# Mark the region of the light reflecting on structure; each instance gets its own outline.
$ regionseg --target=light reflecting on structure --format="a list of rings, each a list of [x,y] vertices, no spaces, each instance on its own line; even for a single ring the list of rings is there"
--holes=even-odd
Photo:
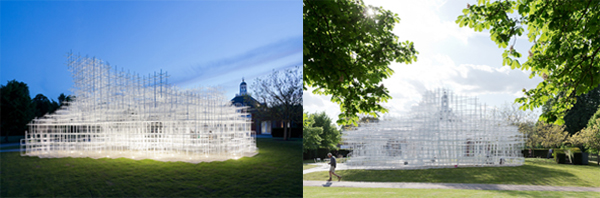
[[[72,73],[74,84],[72,91],[76,98],[66,106],[62,107],[53,114],[34,119],[29,125],[29,130],[21,143],[21,156],[38,156],[44,158],[73,157],[110,158],[152,159],[163,161],[181,161],[195,163],[206,161],[217,161],[257,155],[256,142],[250,130],[251,124],[245,112],[246,107],[236,107],[224,98],[222,91],[216,88],[199,88],[188,90],[181,90],[168,84],[168,77],[166,73],[142,76],[129,73],[106,64],[102,60],[68,54],[68,68]]]
[[[424,94],[422,101],[411,109],[410,113],[401,118],[388,119],[373,123],[363,124],[353,130],[344,131],[342,138],[344,147],[352,150],[350,160],[346,163],[351,168],[399,169],[406,168],[438,168],[462,166],[515,166],[522,165],[524,161],[521,151],[524,147],[525,138],[515,126],[510,125],[501,118],[496,110],[488,109],[478,103],[476,98],[455,95],[448,90],[439,89],[434,91],[429,91]]]

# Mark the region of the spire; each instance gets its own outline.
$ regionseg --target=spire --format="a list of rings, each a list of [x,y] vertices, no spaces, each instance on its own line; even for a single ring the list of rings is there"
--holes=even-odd
[[[244,78],[242,78],[242,81],[240,85],[240,95],[247,95],[247,86],[244,80]]]

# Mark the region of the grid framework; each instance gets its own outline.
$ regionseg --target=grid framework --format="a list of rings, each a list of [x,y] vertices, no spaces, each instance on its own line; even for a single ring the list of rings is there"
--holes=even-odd
[[[438,89],[430,91],[426,91],[422,99],[407,115],[398,118],[382,120],[378,122],[362,124],[357,128],[343,132],[342,139],[344,147],[352,150],[347,165],[353,167],[384,169],[414,169],[441,168],[463,166],[516,166],[523,165],[524,161],[521,151],[524,147],[525,136],[519,132],[516,126],[511,125],[499,115],[497,110],[478,103],[475,97],[458,96],[446,89]]]
[[[180,161],[194,163],[209,161],[219,161],[257,155],[256,139],[252,134],[250,117],[246,107],[236,107],[226,100],[222,91],[216,87],[202,87],[186,90],[182,90],[168,83],[168,74],[161,72],[142,76],[119,70],[99,59],[79,56],[69,52],[67,65],[72,75],[74,84],[71,90],[75,97],[72,101],[63,106],[54,113],[34,119],[28,125],[29,130],[21,141],[21,155],[48,158],[73,157],[151,159],[162,161]]]

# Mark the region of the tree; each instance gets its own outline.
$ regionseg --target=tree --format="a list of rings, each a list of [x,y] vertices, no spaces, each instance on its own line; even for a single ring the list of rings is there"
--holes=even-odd
[[[588,152],[593,154],[596,153],[598,158],[598,163],[600,166],[600,118],[594,120],[590,119],[590,123],[587,127],[570,137],[569,140],[572,144],[577,145],[584,148],[588,150]],[[597,114],[600,114],[600,108],[599,110]]]
[[[305,112],[303,115],[303,148],[304,152],[308,152],[312,150],[317,150],[319,147],[321,143],[322,139],[320,135],[324,132],[322,127],[313,127],[314,121],[314,117],[310,116],[308,116]]]
[[[27,128],[27,123],[30,122],[34,115],[34,108],[31,101],[27,84],[13,80],[6,83],[8,84],[0,86],[0,106],[1,116],[2,116],[0,129],[8,141],[9,134],[22,135]]]
[[[537,120],[537,116],[532,112],[534,111],[526,111],[519,109],[519,105],[514,103],[508,104],[510,103],[505,103],[500,109],[498,113],[501,117],[502,118],[512,125],[517,126],[518,126],[524,123],[533,123]]]
[[[304,75],[303,88],[312,87],[314,94],[331,95],[331,101],[339,104],[341,112],[337,121],[339,125],[353,124],[357,126],[358,120],[357,114],[362,113],[376,116],[376,112],[386,113],[388,111],[379,104],[391,99],[389,92],[381,82],[392,75],[393,71],[389,66],[392,61],[403,63],[411,63],[416,60],[416,51],[411,41],[400,42],[398,36],[392,33],[395,24],[401,20],[397,15],[386,9],[369,6],[365,6],[362,0],[316,1],[304,0],[303,9],[303,29],[304,33],[303,50]]]
[[[531,148],[537,147],[541,142],[536,134],[536,126],[534,122],[528,122],[530,121],[526,122],[523,122],[518,124],[518,129],[522,134],[526,135],[527,139],[526,142],[526,146],[530,147]]]
[[[320,148],[323,148],[331,150],[337,150],[337,146],[341,141],[341,136],[340,132],[332,122],[331,118],[329,118],[325,112],[310,114],[309,117],[314,121],[313,126],[322,128],[322,132],[320,135],[321,140],[322,140],[320,144]]]
[[[37,94],[32,100],[33,106],[34,104],[35,109],[34,113],[35,117],[39,117],[38,118],[43,116],[52,110],[53,107],[52,104],[48,98],[42,94]]]
[[[564,118],[566,128],[564,129],[571,134],[574,134],[587,126],[589,121],[592,116],[600,106],[600,87],[596,87],[596,88],[589,92],[578,96],[576,102],[572,108],[568,110]]]
[[[295,67],[289,69],[274,71],[269,75],[264,78],[257,78],[253,85],[255,88],[255,95],[258,101],[264,104],[257,107],[258,114],[264,117],[268,117],[275,120],[282,120],[284,123],[284,140],[286,140],[292,135],[288,128],[292,121],[301,123],[302,119],[300,116],[302,113],[302,71],[299,67]]]
[[[548,111],[543,112],[539,119],[546,121],[550,118],[556,118],[555,123],[562,124],[566,111],[572,107],[576,100],[576,96],[589,92],[600,84],[600,53],[600,37],[598,33],[600,29],[600,1],[589,0],[585,1],[535,0],[507,0],[492,2],[488,0],[482,0],[476,5],[468,5],[463,11],[463,15],[458,16],[456,23],[460,26],[467,26],[477,31],[489,29],[491,39],[500,47],[505,49],[503,55],[503,65],[509,66],[513,69],[531,70],[530,78],[538,75],[544,79],[536,88],[529,90],[523,89],[525,97],[518,98],[514,101],[522,104],[522,109],[533,109],[541,106],[552,97],[557,100]],[[524,27],[528,28],[527,36],[533,45],[528,52],[527,61],[521,64],[517,59],[522,55],[514,48],[516,37],[524,34]]]
[[[538,122],[535,128],[536,128],[534,136],[535,136],[534,139],[538,141],[541,146],[546,147],[557,147],[563,144],[566,139],[567,141],[568,134],[564,129],[564,125],[559,125],[551,124],[543,122]]]

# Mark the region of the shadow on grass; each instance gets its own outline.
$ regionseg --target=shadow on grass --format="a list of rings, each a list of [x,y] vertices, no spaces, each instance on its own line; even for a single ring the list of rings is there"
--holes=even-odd
[[[22,157],[17,153],[0,153],[0,175],[1,197],[27,197],[36,196],[87,197],[93,196],[120,197],[142,196],[149,197],[180,197],[217,196],[221,197],[236,196],[264,197],[269,196],[302,196],[302,176],[300,163],[301,159],[302,145],[301,141],[275,141],[271,139],[257,139],[259,154],[251,158],[246,157],[235,160],[194,164],[182,162],[163,162],[151,160],[136,160],[121,158],[117,159],[61,158],[41,159],[37,157]]]
[[[558,164],[552,163],[551,160],[542,160],[528,159],[525,165],[514,167],[477,167],[430,169],[402,170],[347,170],[335,171],[343,176],[345,181],[397,182],[420,182],[443,183],[465,183],[498,184],[533,185],[564,186],[600,187],[600,179],[590,175],[597,175],[600,170],[597,166],[578,166]],[[304,175],[305,180],[324,180],[328,179],[328,175],[324,172],[317,172]]]

